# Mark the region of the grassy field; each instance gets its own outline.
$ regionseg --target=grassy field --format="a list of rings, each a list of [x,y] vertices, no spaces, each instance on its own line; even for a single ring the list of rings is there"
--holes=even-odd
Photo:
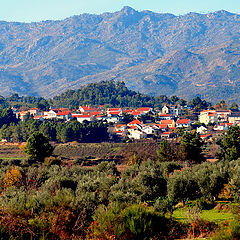
[[[0,145],[0,159],[5,160],[22,160],[26,158],[27,156],[23,151],[18,145],[8,144],[4,144]]]
[[[231,211],[219,210],[215,208],[214,208],[210,210],[203,210],[199,215],[199,217],[205,220],[218,223],[224,221],[233,219],[233,213],[232,215]],[[173,213],[173,217],[180,221],[187,222],[189,218],[188,209],[186,208],[178,208],[180,209],[176,209]]]

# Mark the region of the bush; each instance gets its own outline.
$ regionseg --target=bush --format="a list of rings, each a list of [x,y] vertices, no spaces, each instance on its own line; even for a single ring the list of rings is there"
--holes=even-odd
[[[145,239],[175,239],[181,236],[182,232],[179,224],[153,211],[153,209],[141,204],[139,205],[133,205],[125,207],[122,205],[114,205],[109,208],[100,207],[96,212],[94,218],[95,220],[92,225],[90,229],[91,235],[91,239],[122,239],[120,240],[134,239],[138,240]],[[178,228],[179,226],[179,236],[174,230]],[[175,233],[173,235],[172,229]]]

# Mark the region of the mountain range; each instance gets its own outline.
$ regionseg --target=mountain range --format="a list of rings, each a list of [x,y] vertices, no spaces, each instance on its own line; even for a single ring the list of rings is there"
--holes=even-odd
[[[112,13],[104,13],[100,15],[84,14],[57,21],[46,21],[30,23],[8,22],[0,21],[0,95],[7,96],[13,93],[49,97],[55,96],[69,89],[76,89],[85,84],[105,80],[113,80],[124,81],[130,89],[155,96],[160,95],[175,95],[188,99],[199,96],[209,101],[216,102],[223,99],[229,102],[240,101],[240,15],[231,13],[224,10],[206,14],[190,13],[181,16],[143,11],[139,12],[129,7],[125,7],[119,11]]]

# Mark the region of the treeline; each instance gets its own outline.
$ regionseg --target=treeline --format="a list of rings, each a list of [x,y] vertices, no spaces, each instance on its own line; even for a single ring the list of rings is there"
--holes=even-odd
[[[96,122],[88,122],[80,123],[75,120],[71,122],[67,122],[67,123],[59,121],[45,121],[43,122],[31,119],[25,121],[21,121],[17,123],[4,124],[0,130],[0,139],[5,139],[10,142],[23,142],[27,140],[32,133],[37,132],[41,133],[51,141],[64,142],[62,143],[74,141],[83,142],[100,142],[108,140],[108,129],[106,124],[100,121]]]
[[[19,96],[18,94],[14,94],[10,97],[6,98],[1,97],[0,102],[0,106],[4,108],[12,106],[13,107],[19,108],[23,106],[26,107],[36,107],[42,110],[47,110],[49,106],[70,108],[71,109],[77,109],[80,105],[84,106],[88,105],[92,106],[96,106],[103,105],[107,107],[143,107],[141,106],[150,107],[161,107],[165,104],[179,104],[183,106],[187,104],[192,107],[196,107],[196,109],[202,109],[207,108],[211,106],[211,104],[197,97],[192,100],[188,102],[186,100],[178,98],[177,96],[168,97],[164,95],[154,97],[144,94],[139,93],[128,89],[124,82],[106,81],[101,81],[103,82],[89,84],[80,88],[76,90],[69,90],[61,94],[50,99],[45,99],[41,97],[27,96]]]

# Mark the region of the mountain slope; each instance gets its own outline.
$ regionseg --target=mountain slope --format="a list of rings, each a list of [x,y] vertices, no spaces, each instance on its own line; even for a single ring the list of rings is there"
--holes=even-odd
[[[119,12],[98,15],[84,14],[68,18],[62,21],[47,21],[36,23],[16,23],[0,22],[0,95],[8,95],[14,92],[31,95],[52,96],[71,88],[77,88],[81,85],[91,82],[110,79],[124,80],[131,89],[153,94],[176,94],[186,97],[190,97],[199,94],[211,101],[218,96],[221,89],[226,93],[226,98],[231,101],[240,100],[237,96],[238,92],[239,67],[238,60],[240,29],[239,30],[240,15],[230,13],[223,11],[207,14],[190,13],[182,16],[175,16],[171,14],[161,14],[148,11],[139,12],[129,7],[125,7]]]

